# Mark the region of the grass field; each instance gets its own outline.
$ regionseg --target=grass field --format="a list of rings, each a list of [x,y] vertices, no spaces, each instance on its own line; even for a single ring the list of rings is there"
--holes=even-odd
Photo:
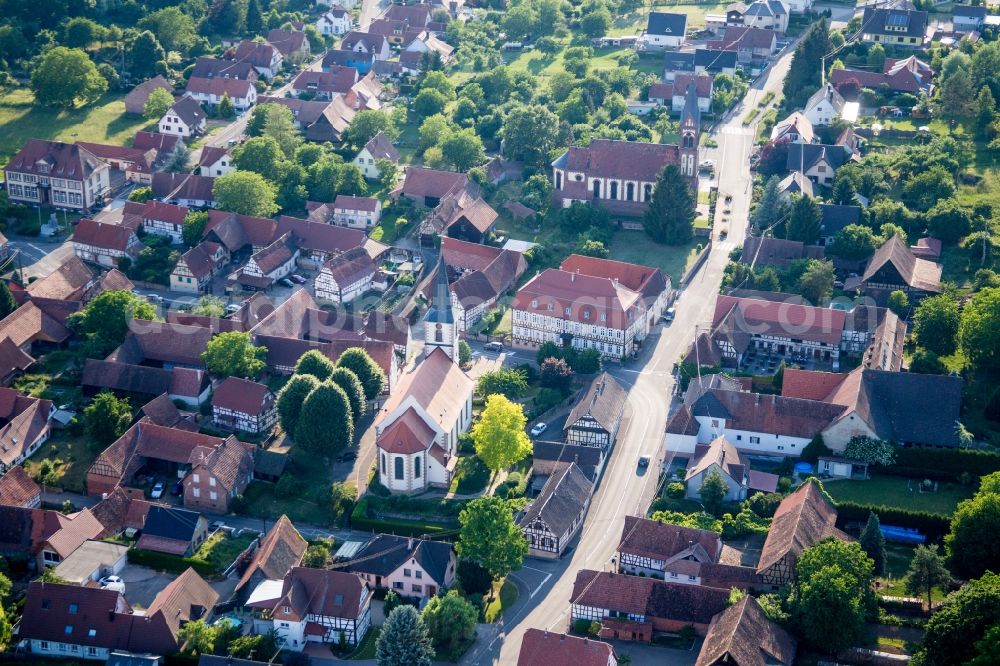
[[[486,623],[491,623],[500,618],[504,610],[511,608],[516,601],[519,595],[516,585],[505,579],[502,583],[496,581],[493,585],[493,600],[486,604],[484,611],[484,619]]]
[[[886,544],[888,574],[886,576],[878,579],[878,592],[883,595],[907,597],[911,595],[907,592],[904,579],[913,555],[914,547],[897,544]],[[932,591],[932,601],[938,601],[944,598],[945,593],[938,589]]]
[[[371,627],[354,653],[347,657],[348,660],[374,660],[376,655],[376,646],[379,635],[381,631],[381,627]]]
[[[46,485],[77,493],[85,493],[86,473],[98,454],[94,451],[100,447],[90,448],[88,439],[84,436],[74,437],[66,431],[55,431],[54,435],[24,464],[25,470],[36,479],[43,460],[48,460],[52,466],[52,472],[46,481]]]
[[[460,457],[456,464],[455,476],[449,491],[464,495],[480,492],[486,487],[490,477],[490,471],[477,455]]]
[[[610,258],[627,262],[656,267],[669,274],[675,285],[679,282],[685,271],[692,263],[697,254],[697,242],[677,247],[661,245],[652,242],[644,232],[623,230],[616,233],[610,244]]]
[[[899,477],[873,475],[871,479],[862,481],[846,480],[832,480],[825,482],[825,489],[835,501],[843,500],[867,504],[891,506],[910,510],[923,511],[949,516],[953,513],[958,502],[972,496],[972,489],[958,484],[939,483],[938,492],[922,493],[918,490],[919,479],[910,479]]]
[[[83,108],[68,110],[34,106],[32,93],[25,89],[14,89],[0,95],[0,162],[4,163],[23,146],[29,138],[38,138],[71,142],[77,140],[122,145],[150,121],[141,117],[124,114],[124,95],[107,95],[94,104]]]
[[[223,531],[218,531],[203,543],[195,554],[195,558],[210,562],[221,573],[233,563],[237,556],[245,550],[256,537],[249,534],[234,538],[230,538]]]

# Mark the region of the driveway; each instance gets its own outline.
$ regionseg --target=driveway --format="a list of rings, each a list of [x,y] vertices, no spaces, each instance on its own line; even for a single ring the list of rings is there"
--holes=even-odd
[[[128,563],[119,575],[125,583],[125,598],[132,607],[144,609],[148,608],[157,594],[175,579],[176,575],[170,575],[158,572],[152,569]]]

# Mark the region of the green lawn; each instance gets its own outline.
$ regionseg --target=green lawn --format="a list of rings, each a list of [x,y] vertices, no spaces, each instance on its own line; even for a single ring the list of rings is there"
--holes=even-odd
[[[76,493],[86,492],[85,484],[87,471],[103,447],[92,445],[88,438],[82,435],[74,437],[65,430],[58,430],[24,465],[26,471],[34,478],[38,479],[43,460],[49,460],[53,470],[45,481],[46,485]]]
[[[349,660],[374,660],[376,655],[376,643],[382,627],[371,627],[358,647],[351,655],[346,658]]]
[[[493,584],[493,592],[494,596],[493,600],[488,602],[484,608],[484,619],[486,623],[491,623],[499,619],[504,610],[511,608],[516,601],[519,594],[516,585],[505,579],[502,583],[498,582]]]
[[[210,562],[220,573],[226,570],[234,561],[251,543],[256,537],[250,534],[246,534],[236,538],[230,538],[223,531],[218,531],[203,543],[195,554],[195,558]]]
[[[868,504],[889,506],[918,511],[924,511],[949,516],[953,513],[958,502],[972,496],[972,489],[961,485],[941,482],[936,493],[921,493],[917,488],[920,480],[889,476],[882,476],[875,474],[871,479],[862,481],[848,480],[829,480],[824,484],[827,491],[835,501],[842,500]]]
[[[883,595],[908,597],[912,595],[907,592],[904,579],[913,555],[914,547],[898,544],[886,544],[888,572],[886,576],[878,579],[878,592]],[[935,589],[932,593],[932,600],[937,601],[943,599],[945,595],[941,590]]]
[[[27,89],[6,90],[0,99],[0,162],[5,162],[22,147],[29,138],[38,138],[71,142],[77,140],[122,145],[137,131],[148,125],[149,121],[141,117],[124,114],[124,95],[106,95],[93,105],[68,111],[33,105],[33,94]]]
[[[623,230],[616,233],[612,240],[609,248],[612,259],[660,268],[672,278],[674,285],[678,284],[686,269],[690,266],[697,254],[698,241],[694,241],[687,245],[675,247],[655,244],[641,231],[629,231]]]

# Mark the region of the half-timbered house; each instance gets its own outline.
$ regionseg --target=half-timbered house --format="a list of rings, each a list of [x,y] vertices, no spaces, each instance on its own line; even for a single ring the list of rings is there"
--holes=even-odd
[[[574,406],[566,420],[564,427],[566,442],[586,446],[598,447],[606,451],[615,443],[628,395],[621,386],[612,376],[605,372],[596,377],[591,383],[586,392]]]
[[[894,235],[877,250],[868,265],[861,279],[861,284],[865,292],[884,305],[892,291],[900,290],[907,294],[911,300],[918,300],[941,292],[941,284],[942,266],[930,260],[917,257],[898,235]]]
[[[210,241],[203,241],[182,255],[171,272],[170,279],[170,287],[171,291],[190,293],[204,293],[210,291],[212,279],[228,264],[230,256],[224,245]]]
[[[392,589],[398,596],[422,599],[429,599],[454,585],[457,571],[457,558],[450,543],[383,534],[376,534],[351,557],[357,563],[348,565],[346,570],[357,573],[376,589]]]
[[[721,535],[715,532],[665,523],[634,516],[626,516],[618,549],[618,570],[623,573],[652,576],[686,584],[701,584],[698,568],[700,564],[718,562],[722,549]]]
[[[350,302],[370,289],[377,266],[363,247],[357,247],[333,258],[326,262],[315,279],[314,287],[316,300],[321,303],[346,303]]]
[[[183,241],[183,228],[186,217],[189,211],[187,207],[170,204],[154,200],[150,200],[144,203],[142,211],[142,228],[147,233],[169,237],[173,243],[178,244]]]
[[[275,395],[263,384],[236,377],[228,377],[220,383],[216,389],[212,399],[213,411],[213,424],[226,429],[256,434],[266,432],[273,426],[277,418]]]
[[[518,522],[528,543],[530,556],[550,559],[561,557],[566,548],[582,527],[593,490],[593,484],[575,463],[568,463],[548,478],[538,497],[534,499]]]
[[[253,254],[245,265],[233,275],[233,281],[248,291],[254,291],[266,289],[276,281],[291,273],[299,256],[299,250],[290,233],[285,233],[266,247]]]
[[[704,642],[701,647],[695,666],[791,666],[795,661],[796,641],[787,631],[769,619],[755,598],[748,595],[713,618]]]
[[[78,223],[74,232],[72,242],[74,252],[80,259],[108,267],[114,267],[124,258],[132,259],[137,256],[142,245],[134,230],[123,225],[102,223],[88,218],[81,218]]]

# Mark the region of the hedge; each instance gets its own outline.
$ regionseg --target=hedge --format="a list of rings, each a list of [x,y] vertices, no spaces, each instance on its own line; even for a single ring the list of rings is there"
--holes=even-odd
[[[865,504],[848,501],[841,501],[836,503],[838,514],[838,523],[842,525],[851,522],[865,522],[872,511],[876,514],[883,525],[890,525],[917,529],[922,533],[926,535],[929,542],[938,540],[950,531],[950,518],[944,515],[921,511],[915,511],[880,505]]]
[[[216,567],[207,561],[191,557],[187,558],[151,551],[131,548],[126,552],[129,563],[172,573],[182,573],[190,567],[203,576],[211,576],[218,573]]]
[[[970,449],[951,449],[916,447],[896,449],[896,461],[894,465],[878,468],[878,472],[883,474],[913,478],[929,478],[933,480],[957,481],[964,472],[975,478],[1000,470],[1000,454],[989,451]]]
[[[357,503],[351,515],[351,529],[364,531],[369,530],[375,532],[392,534],[400,536],[412,536],[417,537],[427,534],[431,535],[452,530],[457,527],[457,523],[427,522],[414,521],[395,518],[379,519],[369,515],[369,497],[363,497]]]

